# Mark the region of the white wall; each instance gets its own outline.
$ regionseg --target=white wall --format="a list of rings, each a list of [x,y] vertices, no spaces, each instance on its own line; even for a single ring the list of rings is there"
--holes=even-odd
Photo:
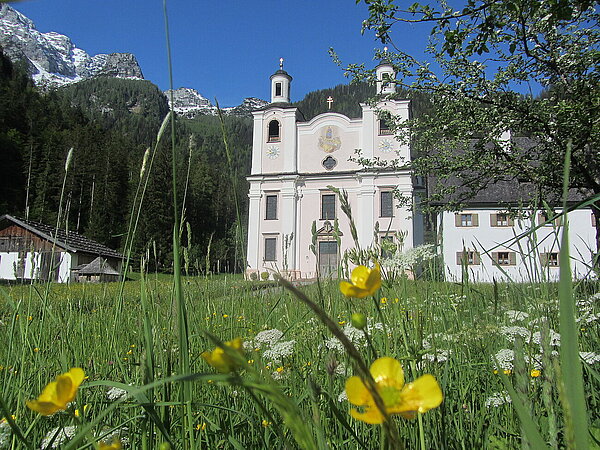
[[[19,259],[19,252],[4,252],[0,254],[0,279],[7,280],[16,280],[16,269]],[[25,255],[25,266],[23,278],[28,279],[37,279],[40,273],[38,273],[41,263],[41,252],[27,252]],[[72,256],[66,252],[58,252],[54,253],[59,256],[60,260],[58,272],[58,282],[64,283],[69,281]]]
[[[534,235],[521,236],[539,223],[538,215],[539,211],[523,211],[525,219],[515,221],[512,227],[491,227],[491,215],[503,212],[502,210],[474,208],[459,212],[478,214],[479,226],[465,227],[456,227],[454,212],[442,212],[438,217],[442,240],[442,251],[448,279],[455,281],[462,280],[464,268],[468,271],[469,280],[489,282],[495,280],[508,280],[524,282],[546,280],[557,280],[559,275],[559,267],[542,267],[539,254],[547,252],[559,252],[562,226],[543,226],[537,229]],[[569,227],[569,245],[571,268],[574,278],[580,278],[589,274],[589,269],[595,249],[595,230],[592,225],[591,210],[585,209],[568,213]],[[464,249],[480,252],[480,264],[464,266],[457,264],[456,254]],[[498,266],[492,262],[491,253],[501,251],[516,252],[516,265]]]

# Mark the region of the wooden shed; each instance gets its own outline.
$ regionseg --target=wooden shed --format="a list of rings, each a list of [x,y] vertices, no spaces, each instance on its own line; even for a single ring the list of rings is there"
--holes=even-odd
[[[120,275],[123,257],[119,252],[75,232],[63,229],[59,229],[45,224],[17,218],[9,215],[2,215],[0,219],[0,280],[48,280],[60,282],[78,281],[78,269],[87,266],[100,256],[105,262],[103,267],[112,269],[110,276],[114,277],[114,272]]]

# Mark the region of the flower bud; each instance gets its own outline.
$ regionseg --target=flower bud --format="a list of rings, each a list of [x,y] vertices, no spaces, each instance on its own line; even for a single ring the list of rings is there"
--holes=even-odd
[[[361,330],[365,328],[367,324],[367,319],[365,315],[361,313],[353,313],[351,316],[351,322],[353,327],[357,329]]]

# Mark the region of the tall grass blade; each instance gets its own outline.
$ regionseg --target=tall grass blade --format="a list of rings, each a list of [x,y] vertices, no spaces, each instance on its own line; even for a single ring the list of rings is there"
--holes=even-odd
[[[582,366],[579,356],[578,329],[576,319],[575,302],[573,296],[572,279],[569,256],[568,220],[566,214],[564,217],[559,262],[560,266],[559,291],[559,327],[561,338],[560,357],[562,373],[564,382],[565,400],[568,404],[565,413],[572,416],[566,418],[567,434],[567,446],[571,440],[577,450],[588,448],[588,423],[584,392]],[[572,143],[568,142],[564,170],[563,193],[563,209],[565,209],[568,197],[571,147]]]
[[[188,318],[182,286],[181,275],[181,246],[180,239],[181,235],[179,231],[181,227],[177,197],[177,166],[175,120],[171,120],[172,180],[174,222],[173,227],[173,260],[174,282],[174,291],[178,317],[179,369],[179,374],[190,374],[189,348],[189,333]],[[192,384],[181,382],[181,399],[184,410],[182,424],[182,441],[186,443],[186,448],[194,448],[193,416],[191,411],[192,393]],[[163,0],[163,11],[164,15],[168,70],[169,70],[170,100],[171,114],[174,115],[173,109],[174,105],[173,92],[173,77],[171,53],[167,0]],[[187,439],[183,438],[187,432]]]

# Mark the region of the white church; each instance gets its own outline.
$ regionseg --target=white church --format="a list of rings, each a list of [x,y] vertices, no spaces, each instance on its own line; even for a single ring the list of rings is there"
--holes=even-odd
[[[395,191],[410,199],[416,194],[410,169],[374,171],[350,160],[359,148],[363,158],[388,161],[400,158],[406,163],[410,162],[410,148],[398,141],[378,112],[383,110],[407,120],[409,114],[409,100],[384,100],[375,107],[362,104],[362,118],[352,119],[335,112],[326,112],[305,122],[300,111],[290,104],[290,87],[292,78],[284,69],[281,61],[280,69],[271,76],[271,103],[253,113],[254,123],[252,166],[249,180],[248,265],[247,275],[253,272],[279,272],[292,279],[316,277],[317,272],[324,274],[335,272],[345,251],[355,247],[348,220],[341,210],[338,197],[328,186],[347,191],[361,248],[368,247],[375,239],[402,233],[405,249],[423,243],[423,223],[415,213],[397,207]],[[384,62],[377,67],[377,92],[384,95],[395,93],[393,66]],[[313,222],[316,222],[316,244],[311,251]],[[381,236],[373,236],[377,227]],[[337,218],[338,231],[334,230]]]
[[[383,60],[376,68],[376,88],[381,100],[375,107],[361,103],[362,116],[354,120],[331,110],[306,121],[300,111],[290,103],[291,76],[285,71],[281,60],[280,69],[271,76],[271,103],[254,112],[252,164],[250,177],[247,264],[246,276],[252,278],[263,273],[279,273],[290,279],[314,278],[318,275],[335,275],[345,252],[356,247],[347,218],[340,208],[339,198],[330,187],[347,192],[361,249],[367,248],[376,241],[401,236],[403,252],[424,243],[424,218],[418,209],[419,198],[427,194],[422,181],[410,172],[411,150],[391,130],[380,112],[385,111],[404,120],[410,117],[410,101],[391,99],[396,90],[394,67]],[[559,247],[560,221],[545,222],[546,212],[533,208],[514,196],[514,185],[507,189],[480,193],[463,211],[439,213],[435,220],[436,243],[444,262],[446,280],[460,281],[466,277],[474,281],[490,282],[494,280],[533,281],[558,278],[560,264]],[[571,264],[575,278],[589,276],[595,251],[594,217],[589,207],[568,214],[571,224],[570,242]],[[364,167],[355,161],[358,148],[363,159],[384,161],[400,160],[404,163],[400,168],[379,170]],[[534,220],[517,219],[505,207],[512,202],[517,209],[517,216]],[[398,197],[412,200],[412,208],[398,206]],[[539,227],[525,240],[516,238],[532,227]]]

